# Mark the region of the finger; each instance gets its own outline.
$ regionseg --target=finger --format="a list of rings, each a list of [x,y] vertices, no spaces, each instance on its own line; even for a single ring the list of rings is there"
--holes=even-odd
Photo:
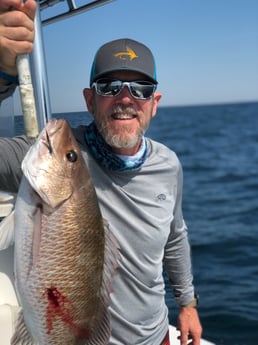
[[[5,47],[6,51],[8,51],[13,55],[15,56],[19,54],[30,53],[32,52],[33,48],[33,43],[32,41],[20,40],[15,40],[1,37],[0,40],[1,41],[0,46],[4,49]]]
[[[22,1],[18,0],[1,0],[0,3],[0,14],[5,14],[6,16],[8,12],[12,12],[11,17],[12,18],[18,20],[20,19],[18,18],[17,17],[17,13],[20,13],[23,20],[25,20],[26,17],[28,22],[31,21],[33,22],[36,12],[37,4],[35,0],[27,0],[24,4]],[[15,16],[14,14],[15,11]]]
[[[180,344],[183,345],[187,345],[188,341],[188,333],[186,332],[182,332],[181,330],[181,334],[179,338],[180,338]]]
[[[200,345],[200,341],[201,335],[200,333],[193,333],[191,337],[192,339],[192,340],[191,344],[196,345]]]
[[[33,43],[34,33],[24,29],[25,28],[16,27],[18,28],[7,28],[2,36],[1,31],[0,29],[0,44],[1,50],[6,51],[5,56],[3,53],[2,59],[6,60],[7,65],[10,65],[12,63],[9,60],[15,61],[16,55],[20,54],[29,53],[33,50]]]
[[[23,4],[21,0],[1,0],[0,3],[0,11],[6,11],[10,9],[10,8],[21,9],[23,5]]]
[[[34,25],[33,20],[24,13],[20,11],[15,11],[17,10],[13,11],[10,11],[0,14],[0,20],[2,25],[9,27],[23,27],[30,31],[33,31],[34,29]]]
[[[199,343],[194,341],[198,341],[197,337],[195,340],[194,337],[192,335],[187,332],[183,332],[183,334],[181,331],[181,335],[180,335],[176,338],[179,340],[181,340],[181,344],[194,345],[199,345],[201,344],[197,344]],[[180,331],[179,329],[176,330]]]
[[[27,41],[32,43],[34,39],[34,31],[32,31],[25,27],[21,26],[14,27],[10,26],[11,27],[6,26],[2,31],[0,26],[0,30],[1,38],[4,38],[15,41]]]

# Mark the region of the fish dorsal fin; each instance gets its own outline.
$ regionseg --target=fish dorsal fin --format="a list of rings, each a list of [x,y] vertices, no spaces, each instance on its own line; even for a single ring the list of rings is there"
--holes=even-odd
[[[20,310],[18,315],[15,327],[15,331],[12,337],[10,345],[36,345],[38,344],[34,342],[31,336],[28,331],[24,321],[23,312],[24,311]]]
[[[14,242],[14,211],[12,211],[9,215],[2,220],[0,224],[0,250],[4,250],[5,249],[12,245]]]
[[[110,320],[110,316],[108,308],[110,304],[110,294],[112,291],[112,284],[118,264],[120,257],[119,245],[109,226],[108,222],[105,220],[103,220],[105,235],[105,246],[104,269],[103,282],[101,291],[103,304],[103,312],[102,319],[98,328],[98,331],[89,340],[84,343],[86,345],[105,345],[109,343],[109,340],[111,331]]]

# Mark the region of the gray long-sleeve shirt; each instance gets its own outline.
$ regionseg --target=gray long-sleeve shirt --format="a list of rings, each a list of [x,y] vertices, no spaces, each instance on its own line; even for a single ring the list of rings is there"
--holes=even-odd
[[[73,130],[79,143],[93,179],[103,217],[107,219],[121,247],[121,258],[114,282],[110,308],[111,315],[112,331],[110,345],[155,345],[161,343],[168,328],[167,308],[164,299],[163,262],[169,276],[176,299],[179,305],[186,305],[194,299],[194,291],[192,280],[190,250],[186,228],[182,213],[182,189],[183,181],[181,166],[176,154],[163,145],[152,140],[148,139],[148,157],[141,169],[133,172],[114,172],[101,167],[90,155],[84,137],[84,126]],[[22,173],[20,168],[22,160],[33,140],[28,140],[24,135],[13,139],[7,138],[0,138],[0,189],[15,192],[18,188]],[[0,89],[0,100],[4,98],[14,90],[14,85]]]
[[[121,345],[132,344],[143,345],[160,344],[168,328],[168,313],[164,298],[163,262],[169,276],[178,304],[185,305],[192,301],[194,297],[191,268],[190,250],[187,235],[187,231],[182,214],[181,204],[182,194],[182,170],[176,154],[163,145],[152,140],[147,140],[149,154],[142,168],[136,171],[126,172],[114,172],[100,166],[89,153],[84,138],[84,126],[73,131],[79,143],[93,179],[103,217],[108,220],[121,248],[121,258],[114,281],[110,307],[112,331],[110,345]],[[15,139],[0,139],[0,189],[16,191],[21,176],[20,163],[31,142],[24,137],[19,137]]]

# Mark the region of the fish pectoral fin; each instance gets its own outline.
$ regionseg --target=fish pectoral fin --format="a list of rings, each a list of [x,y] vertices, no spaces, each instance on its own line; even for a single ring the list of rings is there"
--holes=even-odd
[[[13,211],[1,221],[0,226],[0,250],[3,250],[7,248],[13,244],[14,242],[14,211]]]
[[[21,310],[20,310],[16,321],[14,334],[13,334],[10,345],[37,345],[33,340],[26,327],[23,315],[23,311]]]

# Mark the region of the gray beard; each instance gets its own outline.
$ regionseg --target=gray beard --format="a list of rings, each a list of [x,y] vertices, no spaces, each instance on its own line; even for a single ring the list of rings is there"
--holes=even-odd
[[[108,145],[115,148],[132,148],[136,146],[139,141],[140,140],[141,140],[144,134],[144,131],[141,131],[133,137],[128,138],[126,135],[126,137],[122,134],[115,134],[113,135],[104,130],[100,129],[100,132],[103,138]]]
[[[121,127],[121,131],[117,134],[110,133],[110,132],[106,123],[100,122],[99,124],[98,120],[96,123],[98,130],[107,144],[111,147],[117,148],[119,149],[123,148],[127,149],[135,147],[140,140],[141,140],[145,133],[147,129],[140,127],[138,131],[133,137],[128,135],[131,132],[130,128]],[[125,106],[117,105],[113,110],[113,114],[120,113],[124,113],[130,115],[135,115],[135,111],[133,108]]]

